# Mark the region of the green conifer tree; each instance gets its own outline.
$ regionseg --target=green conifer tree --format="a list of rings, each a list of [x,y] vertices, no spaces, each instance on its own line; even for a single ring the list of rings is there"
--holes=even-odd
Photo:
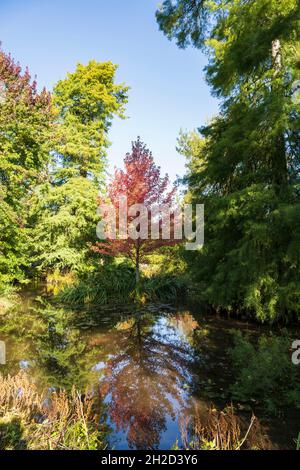
[[[300,6],[297,0],[278,1],[272,0],[235,0],[231,2],[220,0],[170,1],[166,0],[156,15],[161,28],[170,38],[174,37],[182,48],[191,43],[206,50],[210,59],[205,73],[214,93],[221,99],[221,113],[209,125],[201,129],[202,137],[190,136],[181,139],[181,150],[190,157],[188,179],[190,198],[195,202],[204,202],[206,206],[206,243],[200,254],[191,256],[190,265],[202,291],[203,298],[216,308],[236,312],[253,312],[259,319],[272,321],[300,314],[299,247],[300,243],[299,154],[300,137],[299,128],[300,108],[292,87],[299,78],[299,32]]]

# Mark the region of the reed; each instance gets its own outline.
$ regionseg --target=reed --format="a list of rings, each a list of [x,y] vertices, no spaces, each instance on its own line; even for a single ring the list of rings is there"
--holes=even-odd
[[[203,413],[196,409],[194,419],[188,418],[181,420],[181,438],[185,449],[196,450],[239,450],[243,449],[254,450],[266,450],[270,448],[270,443],[265,433],[263,428],[256,417],[252,415],[251,419],[247,421],[246,419],[236,415],[233,406],[231,405],[221,411],[211,407]]]

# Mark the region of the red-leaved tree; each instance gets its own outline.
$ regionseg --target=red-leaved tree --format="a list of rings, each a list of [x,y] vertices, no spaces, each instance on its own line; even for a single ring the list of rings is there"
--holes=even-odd
[[[171,246],[179,242],[174,236],[174,218],[171,210],[170,215],[169,237],[162,237],[163,227],[162,216],[157,209],[162,206],[172,208],[175,195],[175,188],[169,190],[169,175],[161,176],[160,168],[155,165],[152,154],[138,138],[132,145],[132,151],[125,156],[124,163],[124,170],[116,170],[113,178],[108,187],[108,201],[100,200],[100,206],[109,203],[114,207],[116,215],[116,237],[107,236],[105,241],[101,241],[91,248],[96,252],[112,256],[123,255],[130,258],[135,264],[136,270],[136,283],[140,283],[140,264],[144,255],[162,246]],[[147,210],[147,237],[141,230],[140,221],[142,214],[131,206],[142,204]],[[123,197],[127,198],[125,223],[123,214],[123,223],[120,219],[120,202]],[[130,234],[130,227],[134,224],[136,230],[139,234],[135,240],[129,236],[124,237],[124,227],[126,235]],[[151,237],[151,229],[154,219],[156,224],[156,238]]]

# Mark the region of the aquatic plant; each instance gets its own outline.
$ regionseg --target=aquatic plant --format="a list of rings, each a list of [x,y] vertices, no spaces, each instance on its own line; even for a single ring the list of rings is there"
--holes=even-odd
[[[143,290],[147,299],[147,300],[156,301],[154,300],[170,302],[177,300],[179,298],[184,299],[187,288],[184,280],[173,275],[157,275],[145,280],[143,284]]]
[[[64,288],[72,286],[76,281],[76,274],[75,272],[71,272],[69,271],[65,273],[61,273],[59,269],[55,269],[52,273],[47,273],[46,280],[46,285],[47,293],[55,295],[59,294]]]

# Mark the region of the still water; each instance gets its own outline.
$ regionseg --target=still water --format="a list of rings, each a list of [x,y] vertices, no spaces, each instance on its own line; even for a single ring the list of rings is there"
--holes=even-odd
[[[228,404],[228,384],[231,380],[231,369],[225,354],[231,343],[230,328],[238,327],[255,334],[259,331],[250,325],[218,319],[207,319],[201,315],[182,308],[175,310],[168,306],[154,305],[134,312],[118,311],[73,312],[40,304],[38,308],[24,303],[23,308],[0,328],[0,339],[6,343],[6,365],[0,367],[2,372],[14,374],[25,368],[42,390],[62,387],[69,390],[74,386],[81,391],[89,389],[100,397],[105,406],[103,416],[109,430],[109,448],[120,449],[170,449],[175,443],[181,445],[183,431],[195,413],[206,413],[211,403],[221,408]],[[284,436],[291,443],[291,436]]]

